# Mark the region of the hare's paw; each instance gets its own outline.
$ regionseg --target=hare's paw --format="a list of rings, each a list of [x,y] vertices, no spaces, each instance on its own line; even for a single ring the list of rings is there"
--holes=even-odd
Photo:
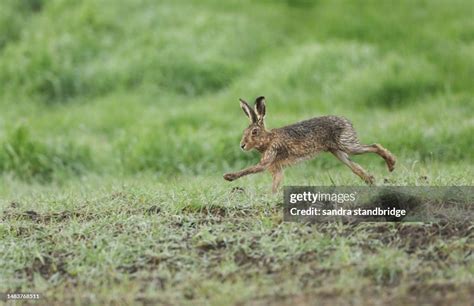
[[[394,167],[396,163],[396,158],[392,155],[390,154],[387,159],[386,161],[389,171],[391,172],[393,171],[395,167]]]
[[[364,179],[365,182],[369,185],[374,185],[375,181],[375,180],[374,176],[370,175],[367,175]]]
[[[234,173],[226,173],[228,174],[224,174],[224,176],[223,176],[225,180],[229,181],[233,181],[233,180],[237,179],[237,175]]]

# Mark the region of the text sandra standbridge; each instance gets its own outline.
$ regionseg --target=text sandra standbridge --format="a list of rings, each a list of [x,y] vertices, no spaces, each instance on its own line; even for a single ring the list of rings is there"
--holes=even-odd
[[[474,187],[445,186],[441,187],[419,186],[343,186],[339,187],[333,186],[286,186],[284,190],[284,221],[305,222],[325,222],[329,221],[358,222],[362,221],[379,222],[434,222],[442,220],[462,220],[474,217],[473,204]]]

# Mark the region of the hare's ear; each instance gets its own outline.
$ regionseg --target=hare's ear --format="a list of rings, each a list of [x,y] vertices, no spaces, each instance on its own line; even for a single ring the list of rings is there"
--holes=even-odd
[[[255,99],[255,108],[258,120],[262,122],[265,117],[266,111],[265,97],[261,96]]]
[[[240,101],[240,105],[242,109],[246,115],[249,119],[251,123],[253,123],[257,121],[257,116],[253,109],[249,106],[247,102],[246,103],[243,99],[239,99]]]

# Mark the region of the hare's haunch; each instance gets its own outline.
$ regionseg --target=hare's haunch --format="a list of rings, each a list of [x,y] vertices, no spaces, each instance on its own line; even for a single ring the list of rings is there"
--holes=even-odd
[[[371,152],[379,155],[386,161],[389,171],[393,171],[396,159],[390,152],[379,144],[366,145],[360,144],[356,133],[350,121],[343,117],[333,116],[327,116],[317,117],[280,128],[269,130],[265,128],[264,120],[266,111],[265,97],[258,97],[255,102],[255,110],[250,107],[248,103],[240,98],[240,105],[244,112],[250,120],[250,124],[244,131],[240,145],[243,150],[257,149],[263,156],[258,164],[237,172],[224,174],[224,179],[232,181],[246,175],[267,170],[272,174],[273,181],[272,190],[276,192],[283,178],[283,168],[300,161],[312,158],[318,153],[322,151],[330,152],[335,156],[368,184],[373,184],[374,177],[352,160],[348,156]]]

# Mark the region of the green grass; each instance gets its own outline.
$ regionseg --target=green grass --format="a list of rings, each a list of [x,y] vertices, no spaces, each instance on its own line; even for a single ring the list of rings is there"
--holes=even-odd
[[[227,183],[221,174],[258,162],[258,153],[242,153],[238,145],[247,121],[238,105],[238,98],[267,97],[267,126],[273,128],[318,115],[335,114],[351,118],[363,143],[380,142],[398,157],[397,169],[390,175],[379,157],[367,155],[354,158],[375,176],[377,185],[473,185],[474,80],[474,29],[472,1],[250,1],[125,1],[9,0],[0,3],[0,235],[0,291],[28,291],[44,293],[52,303],[160,302],[169,304],[286,303],[309,304],[315,299],[335,305],[351,296],[357,304],[366,304],[375,296],[400,304],[429,302],[462,303],[472,298],[473,266],[469,224],[451,224],[443,229],[430,225],[380,224],[353,227],[339,224],[315,226],[281,222],[281,195],[270,195],[271,177],[262,174]],[[285,185],[363,185],[361,181],[330,155],[324,155],[286,171]],[[244,193],[230,191],[235,187],[244,188]]]
[[[279,302],[294,298],[310,301],[311,297],[331,301],[358,295],[364,305],[378,295],[383,302],[393,294],[401,301],[414,298],[419,302],[453,301],[467,303],[472,285],[473,263],[469,256],[472,245],[469,223],[435,224],[361,224],[357,226],[334,223],[314,225],[282,222],[281,197],[269,195],[267,183],[255,178],[250,179],[252,187],[244,187],[245,192],[233,192],[216,177],[200,177],[188,179],[185,186],[181,185],[182,178],[172,179],[165,183],[155,177],[137,176],[122,180],[89,177],[80,183],[72,181],[62,186],[28,185],[28,189],[19,182],[10,182],[0,233],[2,240],[2,290],[41,292],[53,303],[64,301],[99,304],[146,302],[215,304],[247,302],[256,299],[266,302]],[[456,299],[437,295],[437,290],[444,290],[450,294],[459,294]],[[342,176],[332,179],[342,183],[350,178]],[[293,183],[300,175],[292,175],[289,182]],[[417,288],[424,291],[413,297]],[[446,184],[450,181],[436,181]]]

